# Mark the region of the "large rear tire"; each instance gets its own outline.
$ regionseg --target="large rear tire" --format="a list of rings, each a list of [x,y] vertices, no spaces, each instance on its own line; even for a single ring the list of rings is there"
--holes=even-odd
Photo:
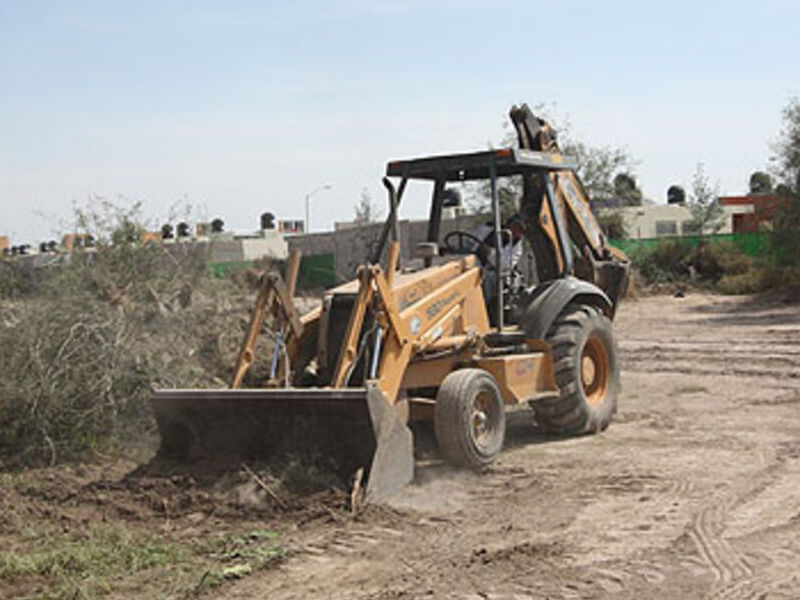
[[[533,403],[537,422],[545,429],[558,433],[578,434],[599,432],[607,427],[616,411],[617,399],[620,387],[617,350],[610,320],[595,307],[581,304],[570,304],[562,312],[551,327],[546,340],[551,344],[555,377],[560,393],[559,397],[544,399]]]
[[[497,383],[489,373],[480,369],[460,369],[447,375],[440,386],[436,399],[434,425],[437,442],[444,457],[453,465],[480,470],[493,462],[503,447],[505,431],[505,412],[503,399]]]

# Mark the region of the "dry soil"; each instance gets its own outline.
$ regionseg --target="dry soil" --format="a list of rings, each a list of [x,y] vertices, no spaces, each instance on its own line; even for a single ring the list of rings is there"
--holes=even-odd
[[[179,478],[163,479],[110,472],[80,480],[67,500],[39,495],[20,520],[69,518],[100,494],[105,519],[122,519],[150,528],[162,527],[168,518],[174,535],[199,535],[233,526],[237,519],[279,530],[288,558],[275,566],[202,593],[207,598],[387,599],[392,598],[717,598],[790,599],[800,595],[800,307],[754,299],[691,294],[683,298],[660,296],[623,303],[615,326],[621,352],[623,390],[611,428],[598,435],[555,440],[536,429],[528,409],[511,414],[506,450],[486,474],[457,473],[434,458],[418,462],[416,481],[387,506],[369,508],[353,517],[342,494],[294,502],[284,511],[262,496],[263,507],[236,514],[241,501],[214,507],[214,491]],[[111,590],[110,597],[135,597],[122,586]],[[168,516],[160,499],[176,497]],[[14,539],[8,528],[4,540]]]

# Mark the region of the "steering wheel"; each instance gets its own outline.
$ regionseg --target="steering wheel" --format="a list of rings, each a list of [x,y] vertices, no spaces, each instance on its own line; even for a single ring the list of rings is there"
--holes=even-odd
[[[456,230],[450,232],[444,237],[443,242],[444,248],[447,252],[455,254],[464,254],[477,253],[478,248],[484,243],[474,235],[464,231]],[[457,246],[453,243],[455,239],[459,240]],[[466,240],[470,243],[465,243]]]

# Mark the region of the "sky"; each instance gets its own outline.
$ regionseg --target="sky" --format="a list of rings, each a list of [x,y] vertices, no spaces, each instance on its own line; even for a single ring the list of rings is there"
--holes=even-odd
[[[85,207],[98,196],[125,205],[138,201],[155,228],[190,207],[192,219],[222,218],[230,230],[256,229],[260,213],[269,211],[284,219],[303,218],[305,197],[310,193],[311,229],[318,231],[353,217],[354,206],[365,189],[380,207],[387,201],[380,180],[389,159],[480,149],[502,140],[507,112],[512,103],[547,104],[557,124],[568,122],[573,137],[594,145],[624,148],[635,160],[635,174],[646,196],[663,203],[669,184],[689,186],[699,161],[723,194],[745,193],[750,172],[766,169],[781,127],[781,110],[800,90],[800,60],[796,57],[800,3],[787,1],[737,2],[631,2],[430,0],[228,1],[72,1],[0,0],[0,232],[18,243],[52,239],[74,221],[74,206]],[[424,217],[429,192],[412,187],[401,212],[403,217]]]

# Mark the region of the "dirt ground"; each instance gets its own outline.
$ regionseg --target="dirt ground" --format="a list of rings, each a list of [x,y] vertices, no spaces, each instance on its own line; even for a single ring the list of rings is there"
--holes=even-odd
[[[175,584],[203,579],[209,568],[207,556],[181,576],[164,566],[117,577],[102,592],[103,597],[155,597],[349,599],[424,598],[741,598],[800,598],[800,306],[690,293],[687,297],[657,296],[623,303],[616,327],[622,359],[623,390],[614,423],[601,435],[553,440],[535,428],[528,410],[511,414],[506,451],[486,474],[455,472],[435,459],[418,462],[416,481],[387,506],[371,507],[355,517],[348,511],[346,494],[327,491],[279,506],[252,482],[228,486],[222,502],[219,490],[184,476],[136,472],[132,463],[113,463],[109,466],[30,473],[1,489],[0,545],[23,553],[35,532],[48,532],[55,539],[92,528],[97,521],[120,522],[136,531],[150,531],[182,543],[258,529],[277,532],[282,554],[263,569],[210,586]],[[35,584],[46,585],[46,577],[13,579],[0,597],[38,597]]]

